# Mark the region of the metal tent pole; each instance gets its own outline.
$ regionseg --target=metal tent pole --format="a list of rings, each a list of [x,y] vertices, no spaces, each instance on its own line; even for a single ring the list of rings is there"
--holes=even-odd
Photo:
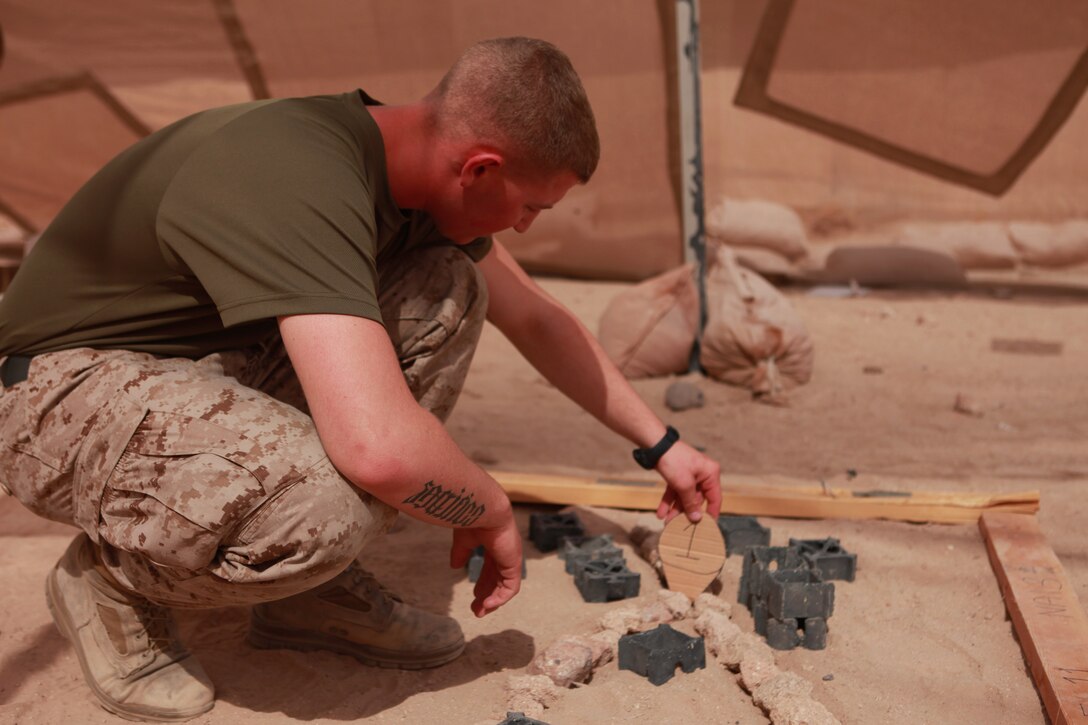
[[[694,262],[696,266],[696,279],[699,296],[699,319],[698,330],[689,365],[689,371],[699,371],[699,350],[707,315],[705,280],[706,265],[705,206],[702,145],[698,0],[676,0],[679,105],[680,109],[682,222],[685,262]]]

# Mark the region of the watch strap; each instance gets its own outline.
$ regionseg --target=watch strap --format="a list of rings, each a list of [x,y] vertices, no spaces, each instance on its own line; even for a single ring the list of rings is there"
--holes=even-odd
[[[655,468],[660,459],[672,446],[680,437],[678,431],[671,426],[667,426],[665,434],[662,439],[653,446],[648,448],[636,448],[633,452],[633,456],[636,462],[643,468],[647,470],[651,470]]]

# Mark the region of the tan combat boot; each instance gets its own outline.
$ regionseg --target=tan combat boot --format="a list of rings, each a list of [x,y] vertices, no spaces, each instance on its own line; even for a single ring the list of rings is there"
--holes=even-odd
[[[187,720],[211,709],[214,704],[214,688],[201,666],[178,641],[171,613],[166,609],[121,590],[95,567],[92,543],[86,534],[79,534],[47,578],[46,597],[53,618],[62,635],[73,644],[88,685],[107,710],[126,718],[169,722]]]
[[[260,648],[287,648],[305,651],[323,649],[353,656],[365,664],[404,669],[420,669],[444,664],[456,658],[465,648],[464,636],[457,622],[451,618],[430,613],[410,606],[384,591],[372,575],[353,564],[347,570],[328,582],[312,590],[281,600],[253,607],[249,643]]]

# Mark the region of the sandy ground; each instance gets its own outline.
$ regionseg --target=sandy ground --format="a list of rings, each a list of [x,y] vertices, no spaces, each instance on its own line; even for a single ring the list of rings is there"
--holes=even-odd
[[[743,391],[694,377],[708,399],[703,409],[671,414],[662,403],[669,380],[639,381],[635,386],[664,418],[722,462],[724,470],[760,482],[773,474],[843,485],[847,468],[858,471],[853,487],[891,486],[924,490],[1041,491],[1039,520],[1083,604],[1088,602],[1088,560],[1083,548],[1084,484],[1088,479],[1088,317],[1083,302],[938,294],[874,294],[848,299],[818,298],[799,290],[788,293],[814,336],[818,364],[812,383],[792,393],[787,408],[755,404]],[[1045,723],[1045,717],[1004,610],[1001,595],[976,526],[762,518],[777,545],[792,537],[836,537],[859,558],[857,581],[838,584],[827,649],[778,653],[777,665],[811,681],[814,697],[845,723]],[[219,703],[197,723],[339,722],[367,718],[374,722],[497,723],[505,716],[504,686],[510,674],[522,673],[535,654],[563,633],[588,633],[603,612],[622,603],[584,604],[558,558],[528,549],[528,577],[517,600],[488,618],[475,620],[468,609],[472,589],[463,572],[447,569],[448,532],[410,521],[363,554],[363,561],[407,601],[458,617],[470,641],[466,653],[452,664],[426,672],[381,671],[340,655],[255,650],[245,643],[247,612],[231,610],[179,614],[183,636],[217,683]],[[623,474],[635,472],[626,443],[571,405],[524,363],[493,329],[487,330],[450,430],[468,453],[487,468],[530,472]],[[71,530],[36,520],[8,499],[0,503],[0,723],[121,722],[97,707],[84,686],[75,655],[51,624],[42,593],[43,575],[65,548]],[[550,723],[763,723],[767,720],[728,672],[713,665],[657,687],[612,663],[598,671],[589,685],[567,691],[543,718]],[[580,509],[591,534],[612,533],[624,547],[648,597],[659,585],[650,567],[631,552],[626,533],[645,513]],[[599,313],[622,285],[545,280],[541,283],[595,328]],[[1063,342],[1062,354],[1046,356],[993,352],[989,343],[995,336]],[[740,564],[736,556],[725,563],[722,597],[735,600]],[[984,411],[980,418],[953,411],[956,394],[969,395]],[[530,507],[517,506],[518,519],[527,534]],[[738,612],[735,620],[750,631],[751,619]]]

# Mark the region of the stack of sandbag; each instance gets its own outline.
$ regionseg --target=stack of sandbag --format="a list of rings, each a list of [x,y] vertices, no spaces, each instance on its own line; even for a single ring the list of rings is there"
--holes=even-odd
[[[699,363],[709,376],[772,398],[794,386],[807,382],[812,374],[814,350],[804,324],[786,298],[758,274],[740,267],[731,249],[715,244],[708,249],[708,265],[706,281],[707,321],[701,341]],[[691,353],[698,331],[698,293],[693,265],[686,265],[647,280],[617,295],[603,313],[598,337],[607,354],[629,379],[687,373]]]
[[[907,224],[901,227],[894,237],[894,244],[898,246],[918,248],[949,255],[965,270],[983,270],[1010,269],[1022,266],[1053,268],[1072,266],[1088,262],[1088,220],[1073,219],[1060,222],[1019,222],[977,221],[923,222]]]
[[[924,249],[951,255],[963,270],[1011,269],[1017,265],[1018,257],[1005,224],[998,222],[922,222],[904,225],[894,239],[897,245]]]
[[[725,198],[709,209],[706,218],[706,233],[710,241],[728,246],[733,249],[741,265],[765,275],[788,275],[809,257],[807,234],[801,217],[790,207],[769,201],[756,199],[745,200]]]

